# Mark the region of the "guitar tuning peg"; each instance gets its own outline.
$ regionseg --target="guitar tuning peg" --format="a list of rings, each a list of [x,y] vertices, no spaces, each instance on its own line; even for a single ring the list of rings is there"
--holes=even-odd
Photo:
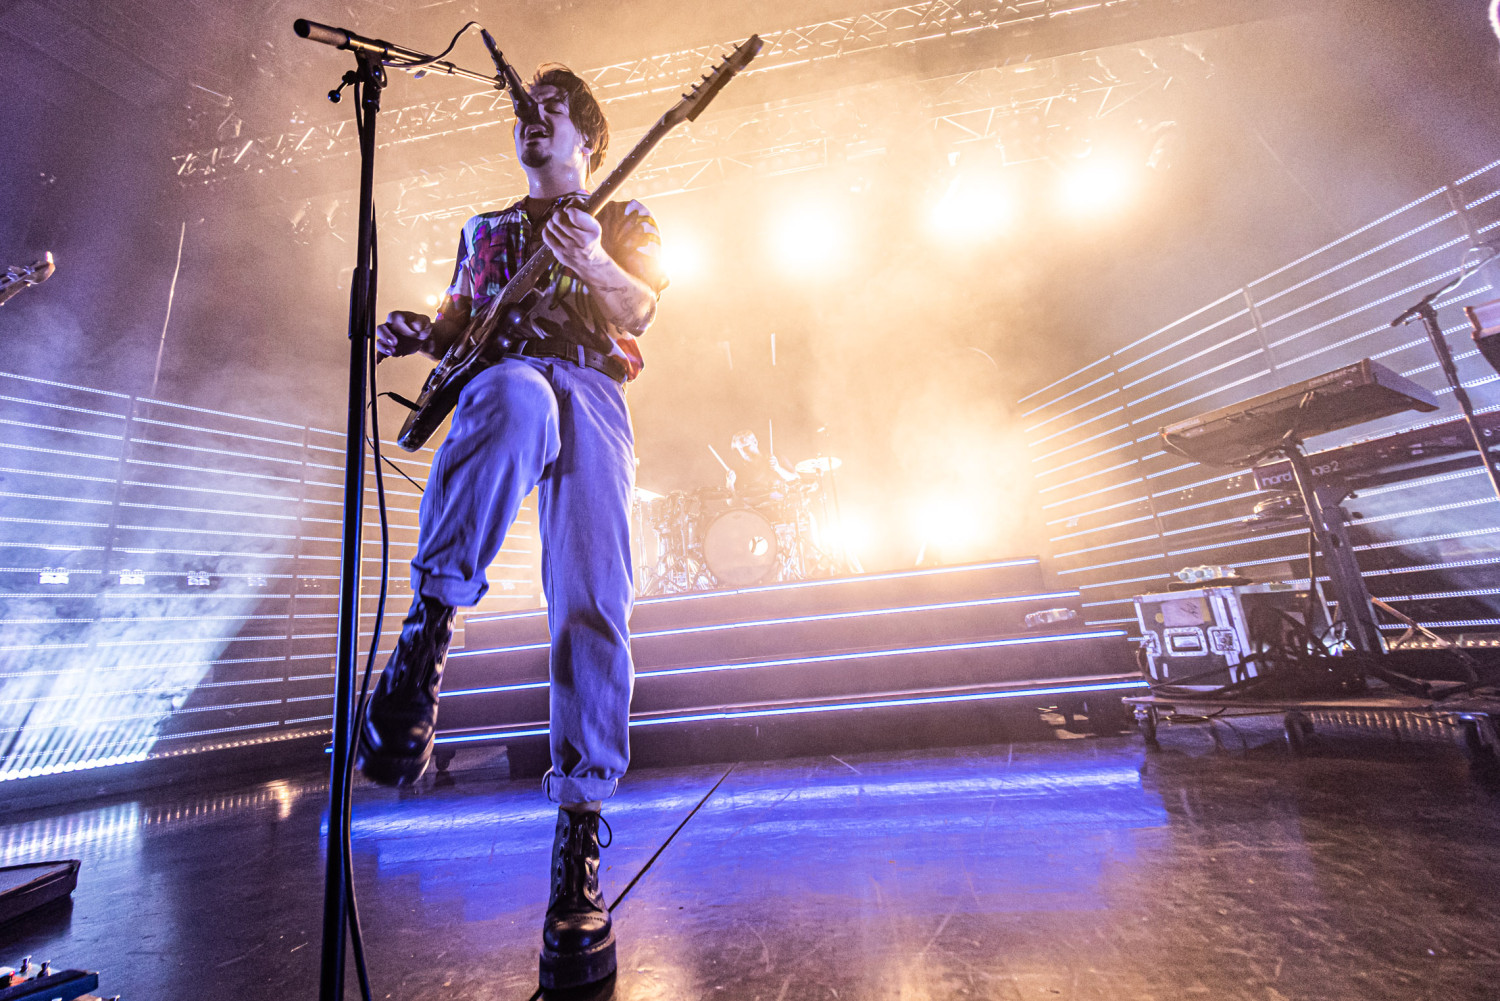
[[[51,971],[51,964],[50,960],[42,963],[40,967],[39,978],[44,978],[50,975]]]

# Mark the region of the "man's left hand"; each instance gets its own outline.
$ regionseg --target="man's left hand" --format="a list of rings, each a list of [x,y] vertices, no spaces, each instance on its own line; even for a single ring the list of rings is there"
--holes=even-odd
[[[543,229],[543,241],[563,266],[585,278],[599,261],[608,258],[601,241],[602,233],[599,223],[582,208],[574,204],[563,204],[554,212]]]

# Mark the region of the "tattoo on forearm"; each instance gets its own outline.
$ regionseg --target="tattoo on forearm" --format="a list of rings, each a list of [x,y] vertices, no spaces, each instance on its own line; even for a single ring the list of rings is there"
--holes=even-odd
[[[643,325],[643,321],[648,321],[650,316],[650,307],[640,300],[638,287],[629,283],[597,285],[592,289],[609,321],[617,326],[628,329]]]

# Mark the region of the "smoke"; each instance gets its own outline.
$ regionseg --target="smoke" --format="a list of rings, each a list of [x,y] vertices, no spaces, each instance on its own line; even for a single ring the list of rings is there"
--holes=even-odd
[[[251,610],[254,598],[220,600],[190,595],[135,598],[123,606],[127,614],[110,615],[111,595],[103,592],[97,600],[101,615],[83,623],[58,618],[58,600],[41,596],[9,604],[8,640],[0,656],[0,781],[146,759],[165,722],[188,707],[191,696],[227,648],[230,634]]]

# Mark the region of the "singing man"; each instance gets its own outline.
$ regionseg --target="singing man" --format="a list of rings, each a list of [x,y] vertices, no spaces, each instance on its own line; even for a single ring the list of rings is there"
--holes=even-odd
[[[651,215],[639,202],[609,202],[593,218],[581,207],[588,179],[605,158],[609,126],[587,83],[564,67],[548,63],[539,69],[528,91],[539,107],[538,122],[515,124],[514,146],[530,192],[510,207],[472,217],[462,229],[454,276],[435,317],[399,310],[377,329],[377,348],[382,357],[419,353],[438,360],[541,245],[556,257],[528,325],[509,350],[463,389],[421,500],[419,542],[410,568],[414,598],[397,646],[371,699],[356,759],[365,776],[386,785],[412,784],[423,773],[432,752],[442,671],[455,608],[477,604],[488,588],[485,575],[525,497],[536,487],[550,636],[550,766],[543,789],[559,807],[552,853],[551,892],[543,928],[539,982],[548,989],[599,982],[615,971],[615,938],[598,882],[601,802],[613,795],[629,761],[628,714],[634,676],[627,629],[634,593],[629,533],[634,470],[633,435],[624,389],[643,369],[638,339],[650,325],[667,279],[661,267],[658,231]]]

